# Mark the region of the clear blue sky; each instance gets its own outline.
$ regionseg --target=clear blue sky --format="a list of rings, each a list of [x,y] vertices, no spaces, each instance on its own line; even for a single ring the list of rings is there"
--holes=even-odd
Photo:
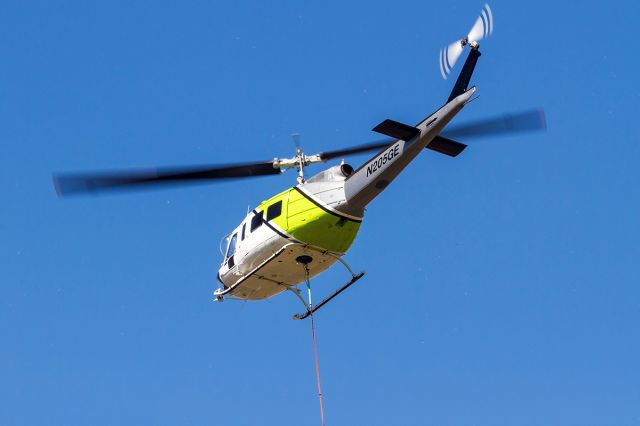
[[[304,149],[311,153],[377,139],[370,129],[386,117],[414,124],[443,103],[453,82],[440,79],[438,49],[467,32],[484,2],[467,0],[454,2],[255,2],[3,1],[0,12],[0,425],[251,425],[319,425],[309,323],[290,320],[300,303],[287,294],[260,303],[212,302],[220,239],[242,219],[248,207],[294,183],[294,174],[232,183],[59,200],[51,186],[51,172],[121,167],[262,160],[294,153],[290,133],[301,132]],[[363,280],[318,314],[317,323],[327,425],[640,425],[640,223],[637,22],[640,9],[637,1],[564,3],[494,1],[495,33],[485,43],[475,79],[480,95],[455,121],[544,106],[548,116],[548,133],[477,140],[455,160],[426,152],[369,207],[360,235],[346,258],[355,269],[368,271]],[[346,277],[339,268],[314,281],[317,296],[341,283]]]

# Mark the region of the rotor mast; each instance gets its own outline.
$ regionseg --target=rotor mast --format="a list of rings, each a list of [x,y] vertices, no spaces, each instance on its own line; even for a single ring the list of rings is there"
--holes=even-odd
[[[296,155],[291,158],[273,158],[273,168],[283,170],[295,168],[298,170],[298,175],[297,179],[298,183],[304,183],[304,168],[312,164],[325,163],[328,159],[323,158],[321,154],[316,154],[308,156],[303,153],[302,149],[298,147],[296,150]]]

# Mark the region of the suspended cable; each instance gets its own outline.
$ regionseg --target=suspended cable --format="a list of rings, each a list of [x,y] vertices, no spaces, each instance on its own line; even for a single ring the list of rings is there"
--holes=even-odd
[[[315,367],[317,383],[317,389],[318,393],[320,410],[321,420],[321,425],[324,426],[325,424],[324,415],[323,400],[323,396],[321,388],[321,383],[319,367],[319,361],[317,347],[317,340],[315,330],[315,326],[313,313],[312,308],[312,299],[311,286],[310,282],[308,265],[304,264],[305,274],[305,278],[307,286],[308,294],[308,308],[310,313],[311,321],[311,326],[313,341],[313,349],[314,353]]]

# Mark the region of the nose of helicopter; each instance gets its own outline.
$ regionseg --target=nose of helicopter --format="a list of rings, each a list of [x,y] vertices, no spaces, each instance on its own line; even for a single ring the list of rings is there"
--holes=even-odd
[[[224,292],[229,288],[223,283],[221,276],[221,271],[219,270],[216,275],[216,280],[220,283],[220,287],[219,288],[215,290],[213,294],[216,301],[220,302],[224,300],[224,295],[223,297]]]

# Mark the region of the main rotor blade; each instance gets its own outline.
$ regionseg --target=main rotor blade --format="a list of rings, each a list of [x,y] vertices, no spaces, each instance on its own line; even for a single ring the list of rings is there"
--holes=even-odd
[[[546,129],[546,120],[544,111],[539,109],[513,114],[506,114],[498,117],[494,117],[454,126],[448,127],[440,136],[444,138],[475,137],[485,137],[496,135],[529,131],[542,130]],[[323,160],[329,160],[334,158],[383,149],[392,143],[395,139],[382,139],[374,142],[340,150],[323,152],[319,154]]]
[[[92,192],[111,189],[150,185],[163,185],[223,179],[229,179],[281,174],[281,169],[275,168],[273,161],[219,166],[199,166],[171,168],[143,169],[108,172],[53,175],[55,189],[59,196],[85,192]],[[447,128],[441,135],[447,138],[484,137],[503,134],[547,129],[544,110],[533,110],[486,119]],[[325,161],[339,157],[380,150],[392,143],[392,138],[347,148],[319,153],[320,158]]]
[[[391,139],[383,141],[377,141],[372,143],[360,145],[349,148],[338,150],[322,152],[319,154],[322,159],[326,161],[334,158],[347,156],[356,154],[361,153],[373,151],[380,150],[384,148],[394,141]]]
[[[59,196],[85,192],[91,192],[122,187],[149,185],[162,185],[222,179],[228,179],[280,174],[280,169],[274,168],[273,161],[221,166],[200,166],[129,170],[109,172],[69,174],[53,175],[54,186]]]
[[[455,125],[448,127],[442,132],[442,136],[453,139],[475,137],[484,137],[503,134],[531,131],[542,130],[546,129],[546,119],[544,111],[540,109],[513,114],[506,114],[502,116],[479,120],[459,125]]]

